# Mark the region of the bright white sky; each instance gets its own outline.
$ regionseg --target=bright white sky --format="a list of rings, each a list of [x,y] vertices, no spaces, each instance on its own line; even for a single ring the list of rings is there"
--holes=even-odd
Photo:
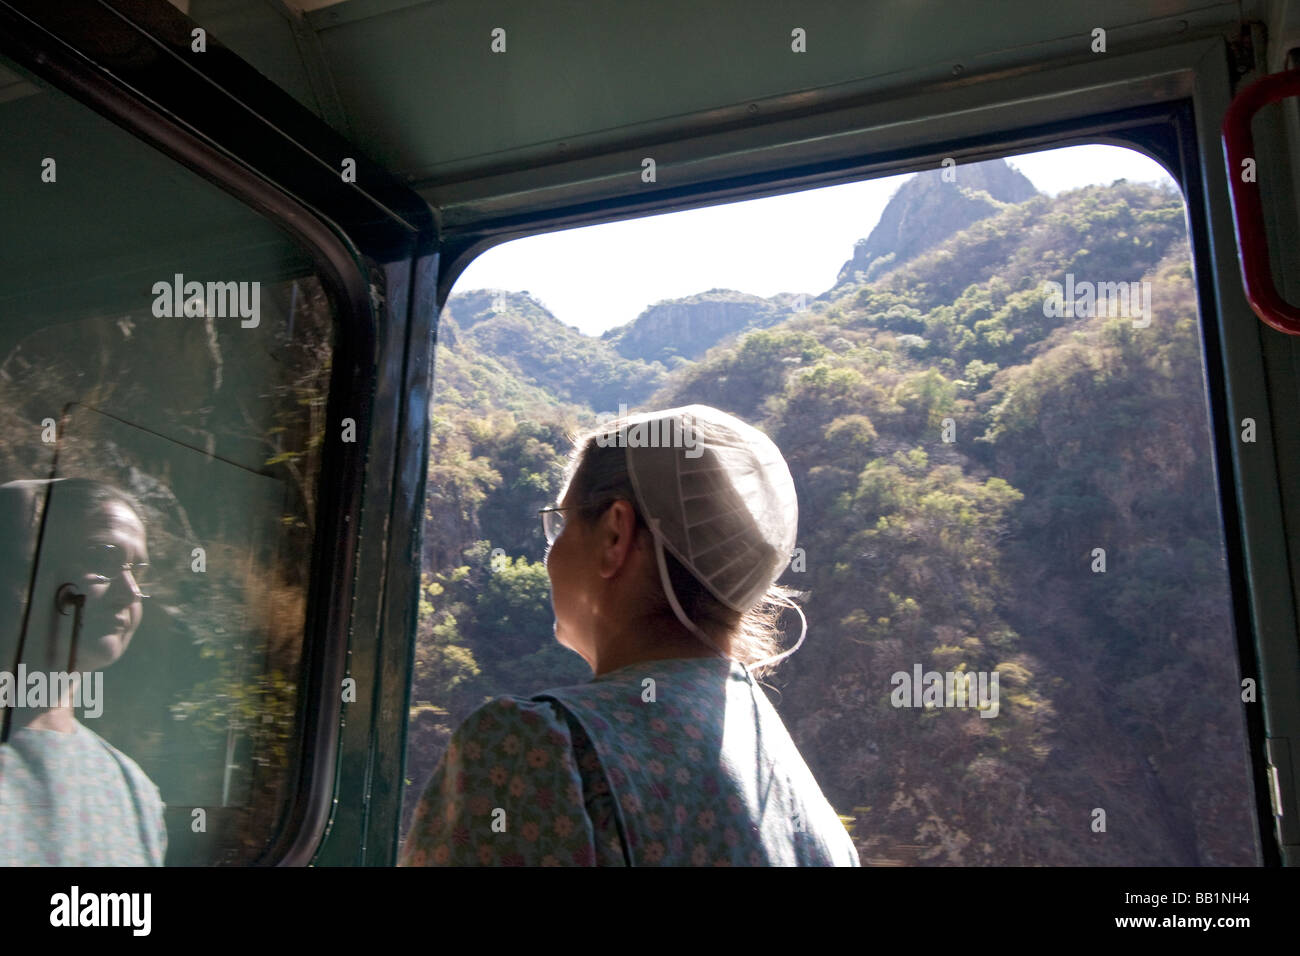
[[[527,291],[562,321],[592,335],[629,322],[655,302],[723,287],[766,297],[782,292],[820,294],[831,287],[858,239],[868,236],[892,194],[908,176],[895,177],[802,191],[786,195],[575,229],[516,240],[490,249],[474,260],[454,285],[453,293],[485,288]],[[1115,180],[1174,183],[1160,164],[1133,150],[1101,145],[1073,147],[1020,156],[1010,160],[1040,191],[1051,195],[1090,184],[1109,184]]]

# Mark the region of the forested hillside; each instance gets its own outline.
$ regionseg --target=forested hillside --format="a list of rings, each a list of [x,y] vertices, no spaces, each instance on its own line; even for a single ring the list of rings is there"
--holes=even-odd
[[[621,402],[640,410],[702,402],[735,414],[768,433],[784,452],[797,484],[805,571],[788,570],[782,581],[807,592],[808,640],[768,681],[771,696],[830,800],[848,822],[865,864],[975,864],[1237,865],[1254,863],[1249,777],[1205,401],[1198,313],[1180,194],[1123,182],[1005,204],[905,261],[844,273],[832,294],[698,356],[665,365],[626,357],[548,316],[506,313],[466,324],[466,301],[453,296],[454,338],[440,336],[408,779],[421,788],[457,722],[487,697],[585,680],[590,672],[578,656],[555,645],[538,510],[557,495],[570,433]],[[969,709],[892,707],[890,675],[918,664],[928,671],[999,672],[1001,702],[993,720]],[[1043,286],[1069,273],[1082,282],[1150,282],[1150,325],[1126,316],[1050,317]]]
[[[665,363],[670,368],[680,367],[683,359],[697,359],[710,348],[744,331],[765,328],[778,323],[801,307],[798,296],[786,293],[767,299],[730,290],[713,289],[690,297],[657,303],[644,310],[631,324],[606,331],[600,338],[610,343],[621,355]]]

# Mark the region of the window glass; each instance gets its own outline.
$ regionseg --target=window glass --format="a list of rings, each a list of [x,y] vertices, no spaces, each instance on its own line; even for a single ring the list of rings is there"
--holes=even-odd
[[[232,197],[96,114],[9,63],[0,63],[0,181],[6,215],[0,237],[0,588],[5,624],[0,633],[0,864],[240,864],[257,860],[282,827],[298,756],[305,609],[335,327],[333,310],[306,249]]]
[[[742,418],[771,436],[788,460],[799,495],[799,543],[780,582],[806,592],[807,642],[767,680],[768,692],[810,768],[856,842],[863,865],[1256,865],[1256,825],[1207,403],[1200,323],[1183,197],[1165,171],[1136,151],[1094,145],[970,165],[518,240],[485,253],[461,277],[440,317],[420,617],[411,711],[405,822],[459,722],[486,699],[588,680],[588,665],[554,641],[540,507],[555,505],[571,433],[630,412],[705,403]],[[798,617],[786,614],[787,646],[798,634]]]

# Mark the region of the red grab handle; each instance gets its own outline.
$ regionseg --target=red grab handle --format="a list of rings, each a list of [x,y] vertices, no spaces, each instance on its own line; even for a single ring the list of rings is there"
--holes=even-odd
[[[1239,259],[1246,296],[1252,308],[1261,320],[1273,328],[1290,335],[1300,335],[1300,309],[1286,302],[1277,291],[1271,271],[1263,213],[1257,181],[1245,181],[1243,161],[1256,159],[1250,121],[1263,106],[1291,96],[1300,95],[1300,69],[1264,76],[1244,89],[1235,97],[1226,111],[1222,127],[1222,137],[1233,211]]]

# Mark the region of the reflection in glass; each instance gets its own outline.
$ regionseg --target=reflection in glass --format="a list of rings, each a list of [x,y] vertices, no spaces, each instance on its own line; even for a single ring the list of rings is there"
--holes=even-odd
[[[141,622],[144,601],[129,566],[144,564],[148,556],[145,527],[138,505],[121,490],[99,481],[73,479],[60,481],[26,480],[0,485],[0,593],[6,622],[27,621],[26,629],[0,634],[0,701],[5,707],[0,739],[0,865],[89,866],[162,865],[167,837],[158,788],[132,759],[76,718],[75,707],[80,706],[88,719],[101,715],[104,696],[103,671],[124,655]],[[29,560],[40,540],[41,569],[28,602]]]
[[[317,276],[313,254],[266,217],[73,99],[0,57],[0,67],[22,80],[0,104],[0,209],[0,455],[0,479],[19,514],[38,521],[36,537],[4,537],[6,622],[0,629],[1,670],[21,664],[93,670],[104,691],[96,713],[56,708],[29,723],[10,707],[11,740],[0,744],[0,794],[17,788],[16,747],[51,720],[79,728],[75,740],[101,739],[100,753],[127,755],[117,788],[133,783],[144,850],[112,857],[175,865],[241,864],[259,860],[279,835],[295,792],[304,704],[300,697],[307,600],[335,336],[333,304]],[[44,818],[29,802],[5,804],[5,838],[38,846],[7,860],[89,860],[83,824]],[[70,507],[69,490],[88,477],[118,489],[112,517]],[[66,796],[109,791],[66,762],[50,786]],[[58,589],[71,581],[85,598],[74,662],[70,659],[76,595]],[[44,536],[39,529],[38,488],[51,489]],[[32,156],[57,160],[57,174],[43,177]]]

